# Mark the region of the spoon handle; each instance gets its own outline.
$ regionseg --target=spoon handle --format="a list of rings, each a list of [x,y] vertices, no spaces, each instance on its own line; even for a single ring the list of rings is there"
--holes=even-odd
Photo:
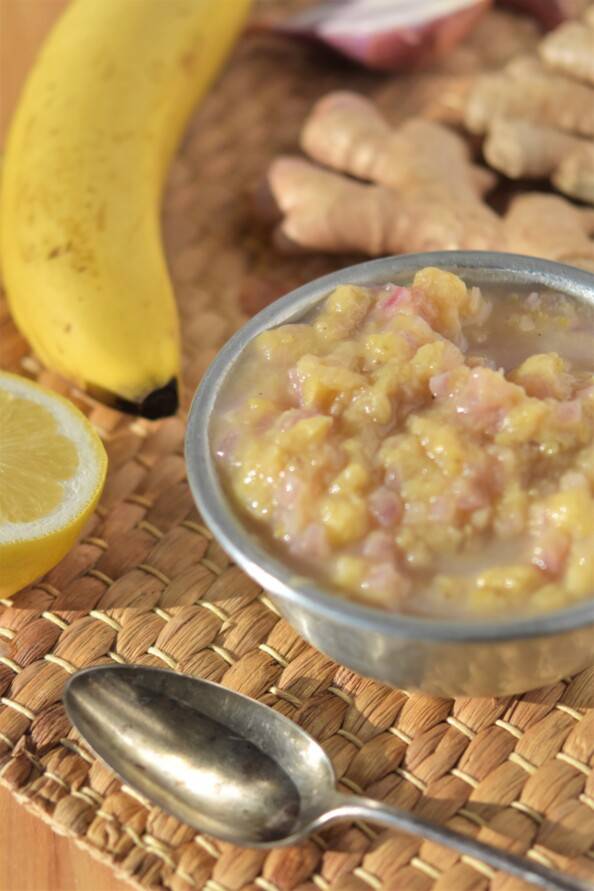
[[[554,891],[594,891],[594,885],[550,869],[533,860],[507,852],[441,825],[434,823],[416,815],[384,804],[374,799],[337,793],[335,803],[326,815],[325,822],[352,818],[374,822],[398,830],[447,846],[496,870],[501,870],[536,886]]]

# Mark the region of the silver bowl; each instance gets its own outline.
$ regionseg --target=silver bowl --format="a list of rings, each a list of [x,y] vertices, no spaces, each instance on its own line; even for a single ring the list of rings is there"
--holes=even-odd
[[[210,447],[210,422],[218,400],[246,345],[261,332],[285,323],[297,322],[313,310],[338,284],[408,283],[417,270],[432,264],[459,274],[471,285],[503,284],[555,289],[594,305],[594,275],[565,265],[517,255],[492,252],[443,251],[384,258],[358,264],[323,277],[293,291],[263,310],[230,339],[210,366],[194,398],[190,411],[185,450],[190,486],[202,516],[227,553],[270,594],[282,615],[306,640],[332,658],[362,674],[404,689],[420,689],[437,696],[477,696],[514,694],[553,683],[594,663],[594,598],[572,607],[540,616],[466,621],[419,617],[388,613],[345,600],[313,582],[296,576],[295,571],[267,549],[263,540],[238,517],[223,490]]]

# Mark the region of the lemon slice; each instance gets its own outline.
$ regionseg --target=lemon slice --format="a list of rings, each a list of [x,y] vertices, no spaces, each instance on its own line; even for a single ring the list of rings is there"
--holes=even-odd
[[[83,414],[65,399],[17,375],[0,372],[0,596],[7,597],[42,575],[59,562],[72,546],[93,510],[101,493],[107,469],[107,457],[100,439]]]

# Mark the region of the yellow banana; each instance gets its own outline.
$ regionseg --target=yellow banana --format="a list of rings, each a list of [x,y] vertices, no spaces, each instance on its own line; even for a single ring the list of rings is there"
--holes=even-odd
[[[51,34],[28,80],[11,127],[3,168],[1,223],[2,270],[11,310],[19,327],[44,362],[115,405],[153,418],[176,411],[180,353],[177,311],[162,249],[159,212],[164,176],[190,112],[221,65],[247,15],[250,0],[74,0]]]

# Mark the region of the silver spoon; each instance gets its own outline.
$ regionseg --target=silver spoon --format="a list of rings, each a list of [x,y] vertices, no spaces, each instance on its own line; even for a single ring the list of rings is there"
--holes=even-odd
[[[91,747],[126,783],[177,818],[203,832],[240,845],[265,848],[294,844],[333,821],[353,819],[366,820],[434,841],[540,887],[562,891],[592,891],[593,886],[548,869],[529,859],[510,854],[417,816],[371,799],[337,792],[333,768],[323,749],[302,728],[268,707],[219,685],[164,670],[133,666],[113,665],[87,669],[73,675],[67,685],[63,699],[69,718]]]

